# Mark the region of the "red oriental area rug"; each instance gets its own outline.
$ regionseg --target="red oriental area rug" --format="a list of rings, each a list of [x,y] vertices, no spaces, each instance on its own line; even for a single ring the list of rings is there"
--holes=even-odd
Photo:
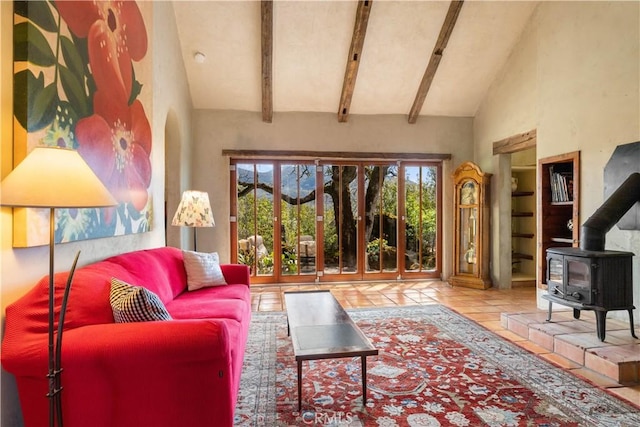
[[[621,426],[640,425],[639,410],[514,345],[443,306],[429,306],[355,310],[348,311],[353,319],[379,350],[379,355],[367,358],[368,399],[363,403],[360,358],[349,358],[303,362],[302,411],[297,411],[297,371],[290,338],[286,335],[286,315],[255,313],[250,334],[236,416],[236,425],[293,426],[315,425],[346,426]]]

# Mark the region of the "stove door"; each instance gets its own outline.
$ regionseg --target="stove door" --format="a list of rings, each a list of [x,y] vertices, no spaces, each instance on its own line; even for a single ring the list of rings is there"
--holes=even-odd
[[[593,304],[593,299],[592,284],[593,276],[591,268],[591,258],[565,256],[566,274],[565,299],[581,303],[587,305]]]

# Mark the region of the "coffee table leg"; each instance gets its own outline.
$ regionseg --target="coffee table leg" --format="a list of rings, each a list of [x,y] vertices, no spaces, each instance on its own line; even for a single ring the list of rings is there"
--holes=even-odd
[[[297,366],[298,386],[298,411],[302,410],[301,409],[301,384],[302,364],[302,360],[298,360],[297,362]]]
[[[367,398],[367,393],[366,372],[366,356],[361,356],[362,372],[362,376],[363,396],[363,408],[366,404]]]

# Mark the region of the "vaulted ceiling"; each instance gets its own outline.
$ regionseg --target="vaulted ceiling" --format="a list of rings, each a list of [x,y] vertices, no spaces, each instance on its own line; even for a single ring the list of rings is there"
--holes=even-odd
[[[404,114],[415,119],[420,115],[457,116],[474,116],[484,96],[516,44],[537,3],[524,1],[422,1],[348,0],[342,1],[276,0],[265,5],[255,1],[173,1],[181,47],[194,108],[257,111],[272,108],[274,121],[278,112],[295,111],[344,113],[345,122],[350,114]]]

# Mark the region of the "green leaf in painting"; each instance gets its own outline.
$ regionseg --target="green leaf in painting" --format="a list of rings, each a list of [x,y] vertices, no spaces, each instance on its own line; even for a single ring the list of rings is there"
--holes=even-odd
[[[60,65],[59,69],[62,86],[66,95],[67,99],[71,105],[73,105],[81,116],[85,116],[89,115],[89,109],[87,97],[81,81],[66,67]]]
[[[41,28],[49,32],[57,32],[58,27],[57,26],[56,21],[52,13],[48,2],[44,1],[14,1],[14,13],[28,19]]]
[[[83,65],[85,74],[89,75],[90,73],[88,66],[89,61],[88,52],[88,38],[81,38],[72,33],[71,35],[73,44],[76,48],[76,50],[81,58]]]
[[[143,86],[136,78],[135,69],[132,64],[131,69],[132,67],[132,79],[133,81],[132,88],[129,100],[128,99],[128,104],[131,105],[139,95],[141,92]]]
[[[13,36],[14,44],[14,61],[27,61],[28,53],[28,28],[27,23],[22,23],[14,25],[14,32]]]
[[[43,90],[37,93],[33,101],[29,103],[28,110],[28,123],[27,132],[33,132],[39,130],[47,126],[54,120],[58,103],[58,98],[56,85],[53,83],[43,88]]]
[[[56,62],[56,59],[46,39],[40,30],[35,26],[29,22],[23,22],[14,25],[14,57],[16,61],[27,61],[33,64],[45,67],[53,66]]]
[[[75,75],[78,80],[83,81],[84,76],[85,72],[85,68],[80,55],[75,45],[69,38],[65,36],[61,36],[61,48],[64,60],[66,65],[69,69]]]
[[[14,116],[25,130],[27,126],[28,108],[29,102],[33,97],[29,91],[36,91],[40,90],[44,87],[43,78],[40,82],[30,70],[24,70],[17,72],[14,76]]]
[[[132,86],[132,91],[131,96],[129,101],[129,105],[131,105],[139,95],[141,93],[143,86],[139,81],[135,80],[134,79]]]

